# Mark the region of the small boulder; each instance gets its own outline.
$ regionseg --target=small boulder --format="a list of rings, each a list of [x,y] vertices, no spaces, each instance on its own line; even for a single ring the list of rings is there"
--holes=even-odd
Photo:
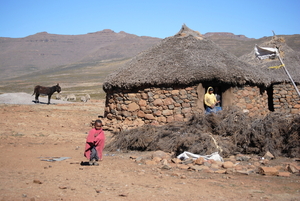
[[[277,176],[279,173],[277,169],[273,167],[259,167],[258,170],[260,174],[268,176]]]
[[[224,162],[222,166],[224,167],[222,168],[228,169],[226,168],[231,168],[235,165],[230,161],[225,161],[227,162]]]
[[[197,165],[203,165],[205,161],[206,160],[202,157],[200,157],[196,159],[194,163]]]
[[[264,156],[265,159],[271,160],[275,158],[273,154],[271,154],[268,150]]]

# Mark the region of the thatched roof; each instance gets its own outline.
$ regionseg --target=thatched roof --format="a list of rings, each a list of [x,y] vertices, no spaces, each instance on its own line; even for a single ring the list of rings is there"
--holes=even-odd
[[[274,37],[269,41],[258,45],[261,47],[279,48],[279,53],[285,66],[295,83],[300,83],[300,54],[295,51],[288,46],[285,42],[283,37],[272,36]],[[291,82],[286,72],[282,67],[278,69],[270,68],[269,67],[277,66],[282,65],[280,61],[277,57],[273,59],[267,59],[261,60],[255,57],[255,50],[239,58],[247,62],[252,65],[257,69],[261,71],[270,78],[272,83]]]
[[[197,83],[207,81],[211,81],[233,85],[235,86],[247,84],[254,85],[269,85],[270,83],[268,78],[258,71],[254,71],[252,66],[240,60],[235,56],[227,52],[212,41],[202,37],[200,33],[192,30],[184,25],[176,35],[164,39],[159,43],[151,48],[139,54],[117,71],[108,76],[104,82],[103,89],[106,91],[119,88],[124,89],[130,89],[140,87],[167,85],[171,86],[178,85],[188,85],[192,83]]]

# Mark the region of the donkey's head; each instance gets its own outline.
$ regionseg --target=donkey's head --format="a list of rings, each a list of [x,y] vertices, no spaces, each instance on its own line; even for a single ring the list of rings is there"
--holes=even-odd
[[[58,93],[60,93],[61,89],[61,87],[59,86],[59,82],[55,87],[57,88],[55,88]]]

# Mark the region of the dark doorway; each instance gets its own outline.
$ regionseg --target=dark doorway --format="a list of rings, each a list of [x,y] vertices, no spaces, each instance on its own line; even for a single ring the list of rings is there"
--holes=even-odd
[[[273,91],[273,85],[271,85],[268,89],[267,87],[268,102],[268,108],[270,111],[274,111],[273,94],[274,96]]]

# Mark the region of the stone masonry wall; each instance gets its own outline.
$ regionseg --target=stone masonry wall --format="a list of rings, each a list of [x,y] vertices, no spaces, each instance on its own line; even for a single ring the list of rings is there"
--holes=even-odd
[[[277,112],[289,113],[293,113],[295,114],[300,113],[300,100],[299,96],[296,91],[293,85],[291,84],[279,84],[273,86],[273,96],[274,110]],[[300,90],[300,86],[297,86],[299,90]]]
[[[109,120],[105,122],[105,126],[115,129],[124,129],[124,126],[131,127],[139,126],[145,124],[163,125],[164,124],[175,121],[185,121],[192,116],[194,109],[196,109],[197,93],[197,86],[191,86],[193,87],[180,88],[176,89],[172,88],[148,88],[134,92],[130,92],[126,93],[122,92],[112,92],[107,94],[106,106],[105,111],[105,117]]]
[[[175,121],[187,121],[199,108],[197,105],[198,94],[197,93],[197,86],[190,86],[192,87],[178,88],[148,88],[132,92],[134,91],[124,92],[125,91],[117,92],[111,92],[107,93],[104,124],[106,129],[121,130],[146,124],[161,125]],[[250,116],[256,116],[265,115],[270,112],[268,105],[268,96],[266,91],[261,93],[259,87],[243,86],[245,87],[232,87],[232,96],[230,105],[236,105],[244,111],[249,113]],[[298,112],[300,107],[298,98],[298,104],[294,105],[294,109],[298,107]],[[291,92],[280,92],[286,95]],[[280,98],[281,104],[286,104]],[[274,88],[274,92],[279,89]],[[297,110],[289,109],[294,112]],[[291,101],[295,99],[288,99]]]
[[[251,116],[264,115],[268,113],[269,112],[268,103],[268,97],[266,91],[261,94],[260,92],[260,88],[256,87],[244,86],[246,87],[234,87],[233,90],[233,94],[232,105],[235,105],[239,107],[245,111],[245,112],[249,112],[250,117]]]

